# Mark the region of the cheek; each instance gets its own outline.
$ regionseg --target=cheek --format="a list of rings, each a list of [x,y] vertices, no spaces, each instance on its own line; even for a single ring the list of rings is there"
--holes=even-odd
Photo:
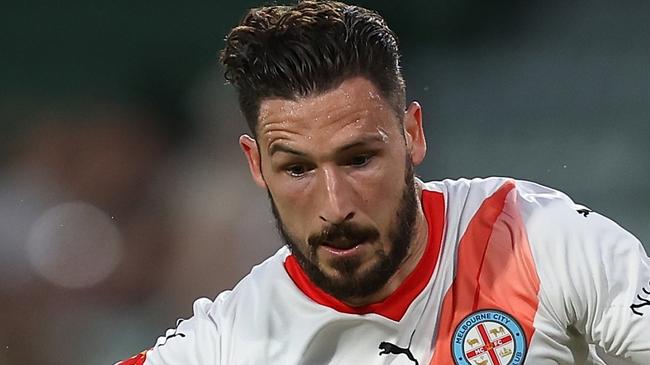
[[[300,187],[293,183],[289,183],[280,178],[267,179],[267,186],[272,196],[281,219],[285,227],[294,238],[299,239],[304,239],[306,235],[310,234],[308,217],[313,215],[313,204],[310,204],[310,200],[305,189]]]
[[[392,164],[392,168],[388,168],[373,179],[367,179],[364,183],[364,196],[363,200],[367,211],[373,218],[380,229],[385,231],[394,221],[397,210],[401,201],[404,189],[404,168],[397,164]]]

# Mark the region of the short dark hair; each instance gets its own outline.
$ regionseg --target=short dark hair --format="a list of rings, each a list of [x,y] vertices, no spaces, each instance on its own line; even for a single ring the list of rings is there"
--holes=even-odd
[[[399,116],[403,113],[405,106],[405,87],[399,64],[400,57],[397,38],[381,16],[375,12],[364,8],[333,1],[304,0],[290,6],[269,6],[251,9],[238,25],[226,37],[226,47],[221,51],[220,60],[225,68],[225,78],[238,90],[239,104],[253,136],[256,136],[260,104],[264,98],[277,97],[294,100],[328,91],[337,87],[346,79],[359,75],[370,80]]]

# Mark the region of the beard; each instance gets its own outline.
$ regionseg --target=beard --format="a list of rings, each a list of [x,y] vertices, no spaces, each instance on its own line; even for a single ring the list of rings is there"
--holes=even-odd
[[[338,274],[334,276],[327,275],[319,266],[317,250],[320,245],[336,242],[345,242],[352,245],[363,242],[372,242],[381,238],[381,234],[373,227],[365,227],[348,221],[338,224],[332,224],[324,228],[319,232],[308,237],[305,253],[300,247],[295,239],[289,234],[270,193],[269,196],[278,231],[284,241],[309,279],[317,286],[337,299],[345,301],[350,299],[366,297],[380,290],[397,271],[407,255],[411,246],[417,211],[417,202],[412,162],[407,157],[404,184],[399,205],[392,220],[387,234],[390,245],[388,252],[382,248],[376,249],[374,253],[376,260],[371,267],[361,270],[362,261],[359,257],[339,258],[332,261],[330,265]]]

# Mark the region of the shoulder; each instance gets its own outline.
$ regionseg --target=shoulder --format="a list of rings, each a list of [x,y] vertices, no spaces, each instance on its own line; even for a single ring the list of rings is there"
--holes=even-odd
[[[270,300],[278,291],[282,292],[293,289],[292,283],[284,267],[284,263],[290,252],[287,247],[282,247],[275,254],[256,266],[231,290],[221,293],[206,309],[209,316],[216,319],[221,327],[233,326],[236,319],[241,320],[245,319],[235,315],[238,313],[246,313],[251,316],[255,311],[265,307],[264,303]]]
[[[509,177],[503,177],[493,176],[491,177],[484,177],[447,179],[436,181],[423,182],[423,186],[427,190],[444,192],[457,198],[464,196],[488,197],[505,186],[511,185],[522,195],[537,195],[549,197],[560,197],[568,199],[566,195],[558,190],[535,182]]]
[[[449,205],[457,205],[462,206],[466,209],[483,204],[487,199],[492,198],[496,199],[500,197],[504,199],[508,194],[512,195],[511,199],[517,201],[520,208],[542,214],[546,212],[545,208],[564,209],[572,212],[576,216],[580,213],[576,210],[591,211],[587,208],[574,203],[567,195],[560,191],[534,182],[507,177],[488,177],[486,178],[472,178],[448,179],[423,183],[424,190],[440,192],[444,194]]]
[[[445,200],[448,230],[456,231],[461,237],[472,220],[476,219],[479,212],[484,215],[490,211],[505,216],[516,215],[537,258],[546,261],[561,261],[551,258],[559,254],[575,255],[600,261],[602,254],[609,253],[608,259],[616,256],[611,254],[625,250],[636,252],[639,244],[635,237],[610,219],[592,210],[586,206],[575,202],[566,194],[556,189],[533,182],[505,177],[480,178],[434,181],[423,184],[425,190],[440,192],[444,195]]]
[[[553,249],[562,248],[569,251],[584,250],[580,255],[586,257],[592,254],[600,255],[605,250],[631,248],[636,249],[637,239],[613,220],[582,204],[574,202],[569,196],[560,191],[534,183],[518,181],[517,186],[517,207],[525,223],[527,232],[533,245]]]
[[[463,178],[455,180],[449,179],[424,183],[422,188],[426,191],[440,192],[444,197],[447,232],[454,232],[456,236],[462,236],[472,221],[487,216],[491,216],[503,212],[507,205],[508,211],[512,213],[520,209],[519,203],[547,198],[565,200],[569,198],[557,191],[535,183],[507,177],[490,177],[467,179]]]
[[[443,192],[452,196],[457,197],[467,196],[475,194],[490,195],[490,193],[495,191],[504,184],[510,181],[518,181],[514,179],[506,177],[492,177],[478,178],[472,178],[446,179],[438,181],[434,181],[424,182],[423,185],[426,190]]]
[[[265,305],[271,293],[284,283],[286,274],[283,267],[284,260],[289,254],[288,249],[283,247],[272,256],[252,269],[232,290],[222,292],[213,300],[206,298],[200,298],[194,302],[192,316],[186,319],[178,319],[176,327],[168,330],[159,338],[151,349],[122,362],[118,365],[137,365],[141,364],[152,365],[189,363],[194,364],[216,364],[224,354],[224,342],[230,341],[234,326],[244,328],[250,326],[260,311],[264,311]]]
[[[522,197],[532,199],[536,196],[541,197],[562,197],[568,199],[565,195],[558,191],[533,182],[506,177],[487,177],[485,178],[472,178],[448,179],[423,183],[424,190],[439,192],[445,195],[445,199],[448,206],[452,209],[456,206],[466,211],[471,211],[475,210],[487,200],[491,198],[496,199],[507,196],[511,192]]]

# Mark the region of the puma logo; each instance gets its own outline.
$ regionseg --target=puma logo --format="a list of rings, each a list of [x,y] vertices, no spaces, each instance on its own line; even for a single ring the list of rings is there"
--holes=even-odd
[[[577,210],[577,213],[581,214],[585,217],[587,217],[592,211],[588,209],[585,208]]]
[[[395,354],[396,355],[404,354],[412,361],[417,365],[419,365],[418,361],[415,358],[412,354],[409,348],[402,348],[391,343],[387,342],[381,342],[379,345],[380,352],[379,355]]]

